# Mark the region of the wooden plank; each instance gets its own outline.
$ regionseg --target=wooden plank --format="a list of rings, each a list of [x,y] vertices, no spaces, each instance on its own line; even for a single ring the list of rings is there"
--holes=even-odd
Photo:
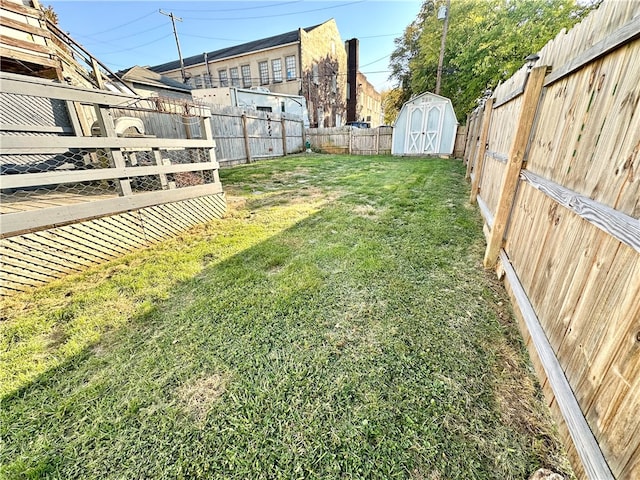
[[[569,75],[579,69],[603,56],[640,37],[640,16],[636,16],[626,24],[616,30],[611,34],[598,42],[590,48],[582,52],[560,67],[556,69],[545,78],[544,85],[545,87]]]
[[[494,107],[496,109],[500,107],[505,104],[506,104],[515,99],[524,93],[524,87],[520,87],[499,100],[496,100]]]
[[[624,479],[635,479],[640,478],[640,447],[639,445],[635,452],[632,453],[628,462],[620,474],[619,478]],[[640,431],[635,434],[636,438],[640,436]]]
[[[593,479],[606,480],[614,478],[594,436],[584,417],[571,388],[538,320],[537,316],[505,252],[501,250],[500,257],[507,279],[516,298],[518,306],[524,318],[527,328],[543,366],[556,400],[587,475]]]
[[[173,173],[198,172],[218,169],[218,164],[206,163],[172,164],[111,168],[106,168],[91,170],[56,170],[49,172],[9,175],[0,176],[0,188],[5,189],[33,187],[47,185],[54,185],[125,178],[132,178],[151,175],[164,175]]]
[[[49,47],[45,45],[36,44],[36,43],[9,37],[5,35],[0,35],[0,43],[13,47],[22,49],[47,55],[49,55],[53,53]]]
[[[528,79],[523,98],[523,103],[521,112],[517,122],[517,129],[509,153],[509,159],[500,189],[500,195],[489,242],[485,253],[484,262],[485,268],[491,268],[495,266],[501,248],[518,182],[521,168],[525,157],[525,153],[542,89],[542,84],[548,67],[542,66],[533,69]]]
[[[23,32],[39,36],[45,38],[50,39],[51,35],[49,31],[38,26],[33,25],[23,22],[18,21],[4,16],[0,16],[0,26],[6,27]]]
[[[482,176],[485,154],[487,147],[487,141],[493,106],[493,98],[489,98],[486,102],[485,107],[485,112],[483,119],[482,129],[479,142],[479,150],[473,166],[474,177],[472,183],[470,197],[470,203],[474,203],[478,195],[480,180]]]
[[[177,189],[145,193],[65,206],[15,213],[3,214],[0,233],[2,237],[14,236],[22,232],[33,231],[46,227],[95,218],[116,213],[197,197],[203,195],[209,195],[222,192],[221,184],[207,184]]]
[[[28,125],[8,124],[2,123],[4,124],[0,124],[0,131],[8,131],[36,133],[57,133],[61,134],[70,133],[75,133],[72,127],[63,126],[47,125]]]
[[[520,177],[538,190],[600,229],[627,245],[640,253],[640,221],[614,209],[570,190],[569,189],[544,178],[528,170],[521,170]]]
[[[580,357],[589,359],[589,367],[574,388],[581,405],[586,405],[585,416],[592,426],[613,473],[620,479],[620,473],[640,443],[640,417],[638,413],[640,409],[640,374],[640,356],[638,352],[638,322],[640,315],[640,258],[625,247],[619,250],[610,272],[598,293],[600,299],[590,315],[595,321],[582,330],[591,330],[580,342]],[[593,329],[593,323],[599,326]]]
[[[488,206],[479,194],[476,198],[479,207],[482,215],[486,223],[491,230],[494,222],[493,216]]]
[[[41,15],[41,10],[23,4],[5,0],[0,0],[0,7],[11,12],[31,17],[32,18],[39,19]]]
[[[33,53],[7,48],[3,46],[0,46],[0,57],[5,58],[9,58],[39,65],[50,68],[58,69],[61,67],[60,62],[56,59],[50,58],[49,55],[37,55]],[[2,82],[3,91],[5,91],[4,79]],[[2,78],[1,74],[0,78]]]
[[[191,139],[151,138],[117,137],[118,138],[98,137],[54,136],[46,137],[19,136],[3,136],[1,140],[3,154],[36,154],[59,153],[75,148],[88,150],[89,149],[135,148],[149,150],[154,148],[161,149],[202,148],[215,148],[215,140]]]
[[[75,101],[88,104],[96,103],[101,105],[114,106],[129,105],[132,101],[141,98],[137,96],[98,90],[91,90],[45,80],[39,78],[5,72],[0,72],[0,78],[3,92],[31,96],[52,98]]]

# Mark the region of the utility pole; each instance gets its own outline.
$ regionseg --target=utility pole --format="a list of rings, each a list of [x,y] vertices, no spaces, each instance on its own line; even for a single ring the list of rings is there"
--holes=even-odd
[[[444,14],[444,22],[441,43],[437,73],[436,85],[435,94],[440,94],[441,81],[443,66],[444,55],[445,51],[446,37],[448,29],[449,18],[450,4],[450,0],[446,0],[446,6],[440,8],[438,12],[438,19],[442,19],[442,15],[441,12],[443,8],[445,9]]]
[[[175,15],[171,12],[168,13],[163,11],[162,9],[159,9],[159,13],[170,17],[172,22],[173,30],[176,42],[179,58],[183,83],[186,83],[186,77],[183,58],[182,57],[181,50],[179,42],[178,35],[175,22],[176,20],[182,22],[182,18],[174,16]]]

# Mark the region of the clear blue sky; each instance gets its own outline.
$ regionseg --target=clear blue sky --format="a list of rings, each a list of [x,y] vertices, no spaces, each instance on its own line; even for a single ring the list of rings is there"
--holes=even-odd
[[[199,54],[321,23],[331,18],[335,19],[343,41],[354,37],[360,39],[360,69],[378,90],[393,86],[393,82],[388,82],[389,58],[394,49],[394,41],[417,16],[423,0],[354,0],[332,1],[309,0],[227,1],[104,1],[40,0],[43,6],[51,5],[58,14],[61,28],[112,70],[116,71],[136,65],[155,65],[178,59],[178,55],[170,18],[159,13],[159,8],[182,18],[182,22],[176,22],[183,57]]]

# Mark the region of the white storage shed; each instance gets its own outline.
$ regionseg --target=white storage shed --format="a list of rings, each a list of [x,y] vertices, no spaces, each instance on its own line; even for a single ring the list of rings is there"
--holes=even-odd
[[[394,126],[392,140],[392,155],[449,155],[453,153],[458,123],[450,99],[430,92],[426,92],[412,98],[402,106]]]

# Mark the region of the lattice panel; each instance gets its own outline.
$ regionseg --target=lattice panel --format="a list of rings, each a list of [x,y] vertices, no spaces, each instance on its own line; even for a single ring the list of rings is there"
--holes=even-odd
[[[71,127],[71,123],[65,101],[56,99],[23,95],[8,93],[3,93],[0,97],[0,119],[3,124],[8,124],[38,126],[48,126]]]
[[[139,210],[8,238],[0,240],[0,254],[3,266],[0,276],[0,296],[4,296],[45,284],[71,273],[79,272],[93,265],[109,261],[127,253],[174,236],[191,227],[223,216],[226,208],[225,194],[216,194],[147,208]]]

